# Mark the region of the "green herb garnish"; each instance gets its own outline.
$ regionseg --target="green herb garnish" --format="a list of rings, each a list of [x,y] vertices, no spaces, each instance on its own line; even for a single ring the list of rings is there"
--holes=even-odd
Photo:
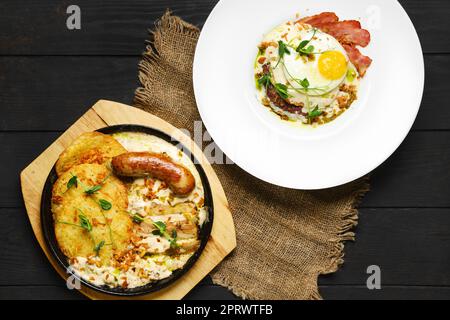
[[[166,227],[165,223],[160,221],[155,221],[157,222],[153,222],[153,225],[158,229],[153,231],[153,234],[164,235],[164,234],[166,231]]]
[[[72,174],[72,178],[67,182],[67,190],[68,190],[74,186],[75,186],[76,189],[78,186],[78,180],[77,176],[73,175]]]
[[[304,48],[305,48],[306,44],[307,46],[310,41],[311,40],[305,40],[301,42],[300,43],[298,47],[297,47],[296,51],[298,51]]]
[[[91,239],[94,246],[93,250],[96,254],[98,257],[99,252],[103,246],[108,245],[113,245],[111,230],[110,231],[111,240],[111,244],[105,244],[105,241],[103,240],[97,244],[92,233],[93,227],[89,219],[86,215],[84,215],[81,209],[77,209],[80,213],[78,216],[80,220],[80,223],[78,224],[62,221],[55,221],[58,223],[64,224],[81,228],[86,231],[87,231]],[[106,216],[105,219],[106,221]]]
[[[143,222],[144,222],[144,218],[138,214],[134,214],[132,217],[132,219],[135,223],[139,224]]]
[[[310,84],[307,78],[303,79],[301,82],[300,80],[300,84],[303,88],[308,89],[310,85]]]
[[[280,41],[282,40],[278,41],[278,50],[279,58],[277,63],[275,67],[276,69],[278,65],[283,58],[285,54],[291,55],[287,45],[282,41]]]
[[[97,256],[99,255],[99,252],[104,245],[105,245],[105,241],[103,240],[100,242],[96,245],[95,244],[94,251],[95,251]]]
[[[102,187],[102,185],[96,185],[85,189],[85,191],[84,192],[89,195],[92,195],[99,191]]]
[[[322,113],[323,112],[318,109],[318,106],[316,106],[312,111],[308,112],[308,115],[307,115],[309,119],[315,118],[321,115]]]
[[[89,195],[92,195],[98,192],[102,187],[105,182],[109,177],[109,175],[106,177],[105,177],[101,183],[97,185],[89,187],[87,187],[83,185],[84,188],[84,192]]]
[[[285,99],[289,98],[288,89],[286,85],[279,83],[278,83],[274,85],[274,86],[278,94],[284,99]]]
[[[282,58],[284,57],[284,54],[286,54],[290,55],[290,52],[287,46],[282,40],[278,41],[278,45],[279,45],[278,49],[279,57]]]
[[[92,225],[87,217],[83,214],[79,214],[80,224],[81,227],[89,232],[93,231],[92,230]]]
[[[100,207],[104,210],[107,211],[111,209],[112,208],[112,204],[108,201],[104,199],[100,199],[99,202]]]
[[[177,231],[174,229],[171,234],[171,239],[169,239],[170,245],[171,248],[174,249],[178,248],[178,245],[176,241],[177,241]]]
[[[299,55],[308,55],[313,53],[314,51],[314,46],[309,44],[313,39],[318,29],[314,28],[314,31],[312,36],[311,39],[302,41],[296,49],[297,52],[301,54]]]
[[[264,74],[263,76],[258,79],[258,84],[263,87],[267,88],[267,86],[271,83],[270,76],[269,74]]]
[[[172,249],[174,249],[178,247],[177,240],[177,233],[175,229],[173,230],[172,231],[170,235],[168,234],[166,225],[164,222],[160,221],[155,221],[157,222],[153,222],[153,224],[157,229],[152,232],[152,234],[162,236],[166,238],[169,242]]]

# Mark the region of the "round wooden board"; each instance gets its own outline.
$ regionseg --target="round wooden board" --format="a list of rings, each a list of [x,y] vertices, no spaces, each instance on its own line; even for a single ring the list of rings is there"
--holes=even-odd
[[[106,126],[122,124],[134,124],[148,126],[162,131],[183,143],[194,155],[200,161],[209,180],[212,192],[214,205],[214,220],[210,238],[202,254],[192,268],[182,277],[166,288],[155,293],[133,297],[127,299],[181,299],[236,247],[236,239],[234,225],[225,194],[221,184],[213,169],[199,147],[186,135],[180,130],[161,119],[139,109],[115,102],[100,100],[79,119],[50,146],[21,172],[21,184],[23,196],[28,216],[34,233],[42,249],[53,266],[65,280],[70,275],[58,265],[47,247],[41,230],[40,213],[41,194],[48,175],[62,151],[70,145],[73,140],[83,133],[96,130]],[[92,299],[122,299],[124,298],[100,293],[89,288],[82,286],[80,290],[83,294]]]

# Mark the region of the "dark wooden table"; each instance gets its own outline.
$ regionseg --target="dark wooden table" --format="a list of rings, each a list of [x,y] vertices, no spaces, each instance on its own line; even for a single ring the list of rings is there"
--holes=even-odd
[[[188,21],[201,26],[217,0],[142,0],[124,1],[88,0],[66,1],[0,0],[0,148],[2,157],[0,169],[0,298],[30,298],[81,299],[81,294],[65,289],[65,284],[51,267],[37,244],[26,216],[19,186],[19,172],[67,128],[77,118],[98,99],[103,98],[130,104],[137,83],[137,65],[147,37],[147,29],[152,27],[155,20],[168,8]],[[325,299],[371,298],[417,299],[421,298],[450,299],[450,53],[450,0],[402,0],[402,4],[411,17],[419,33],[424,51],[426,70],[426,88],[419,116],[412,131],[398,151],[372,174],[372,189],[361,204],[360,221],[357,231],[357,242],[346,244],[346,262],[340,271],[332,275],[319,277],[320,291]],[[207,278],[187,296],[192,299],[227,299],[235,297],[224,288],[217,287]],[[66,27],[66,8],[74,3],[80,6],[82,13],[81,30],[69,31]],[[380,265],[382,289],[370,291],[366,287],[366,270],[369,265]],[[403,55],[386,48],[386,54]]]

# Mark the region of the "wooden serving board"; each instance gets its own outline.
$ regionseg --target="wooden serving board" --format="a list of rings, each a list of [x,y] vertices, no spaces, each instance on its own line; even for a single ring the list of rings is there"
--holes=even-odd
[[[106,126],[122,124],[131,124],[142,125],[158,129],[175,138],[187,147],[201,163],[209,181],[212,193],[214,206],[214,219],[210,238],[203,252],[192,268],[178,280],[166,288],[154,293],[126,298],[130,299],[181,299],[236,247],[236,239],[234,225],[232,217],[223,188],[216,174],[199,147],[186,135],[178,129],[161,119],[139,109],[115,102],[100,100],[79,119],[39,156],[21,172],[21,186],[27,213],[35,235],[42,249],[53,266],[65,280],[69,276],[64,269],[59,266],[47,246],[41,229],[40,212],[41,194],[48,175],[60,155],[71,143],[76,138],[83,133],[93,131]],[[82,286],[80,290],[84,295],[92,299],[123,299],[125,298],[101,293],[89,288]]]

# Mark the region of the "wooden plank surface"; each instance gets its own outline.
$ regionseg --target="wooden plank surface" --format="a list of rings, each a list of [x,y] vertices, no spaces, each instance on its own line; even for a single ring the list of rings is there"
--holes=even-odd
[[[7,55],[52,55],[56,54],[69,55],[140,55],[144,48],[144,42],[148,35],[147,31],[154,23],[169,7],[174,13],[195,24],[202,24],[217,1],[203,0],[180,1],[174,0],[132,0],[128,1],[112,0],[80,0],[75,2],[66,0],[60,1],[7,0],[0,2],[0,54]],[[71,32],[66,27],[66,8],[73,3],[81,7],[82,17],[82,26],[80,32]]]
[[[410,133],[406,140],[396,153],[381,166],[372,173],[371,190],[362,202],[361,207],[450,207],[450,198],[444,190],[450,190],[450,172],[448,168],[450,161],[450,131],[421,131]],[[0,132],[0,146],[1,144],[4,159],[14,159],[14,161],[9,161],[7,166],[0,166],[0,175],[4,178],[0,186],[0,207],[19,207],[23,204],[19,187],[19,181],[17,173],[61,134],[57,132]]]
[[[325,298],[333,299],[358,298],[378,299],[383,298],[433,298],[437,299],[450,298],[450,277],[446,271],[450,246],[450,238],[447,227],[450,222],[450,209],[368,209],[361,211],[357,242],[348,244],[346,250],[346,263],[340,272],[320,278],[320,289]],[[9,226],[0,236],[0,252],[7,252],[0,257],[0,263],[3,267],[3,276],[0,285],[0,298],[13,297],[32,298],[37,291],[42,292],[41,298],[74,299],[83,298],[78,293],[69,291],[61,285],[61,281],[40,250],[24,219],[24,211],[19,209],[1,209],[0,214],[0,224]],[[220,288],[212,286],[209,281],[203,281],[201,285],[191,292],[186,299],[202,299],[206,297],[213,299],[234,298],[231,294]],[[365,271],[369,263],[381,266],[383,287],[381,291],[370,291],[364,286],[367,276]],[[379,237],[379,229],[385,230],[385,236]]]
[[[361,209],[359,224],[356,230],[358,235],[356,242],[347,243],[346,250],[345,263],[339,272],[321,277],[319,283],[324,286],[339,285],[365,285],[368,276],[366,272],[368,266],[377,265],[381,267],[383,285],[450,286],[450,274],[447,269],[450,261],[450,235],[447,230],[450,223],[450,209]],[[25,218],[25,211],[21,209],[0,209],[0,225],[5,226],[0,236],[0,263],[2,267],[2,276],[0,280],[0,287],[11,285],[57,286],[63,284],[61,280],[49,264],[33,236]],[[385,233],[380,237],[380,229]]]
[[[131,0],[127,1],[115,0],[79,0],[75,3],[81,8],[82,16],[82,25],[81,30],[74,32],[68,31],[65,25],[67,17],[66,8],[73,2],[66,0],[62,1],[2,0],[0,4],[0,54],[7,55],[135,55],[142,53],[147,35],[146,30],[153,25],[155,20],[160,17],[167,8],[171,8],[174,12],[195,25],[202,26],[209,13],[218,0],[191,0],[187,1],[167,0]],[[450,42],[443,40],[450,37],[450,32],[447,21],[450,4],[447,0],[400,0],[402,4],[413,20],[421,38],[425,52],[450,52]],[[430,17],[434,18],[430,24]]]
[[[34,298],[81,299],[81,295],[67,290],[38,247],[26,218],[19,188],[18,172],[54,140],[99,98],[106,98],[130,104],[137,84],[137,63],[148,36],[147,29],[152,27],[155,20],[169,7],[177,14],[200,27],[218,0],[192,0],[188,1],[166,0],[81,0],[76,2],[82,9],[82,30],[72,33],[65,28],[66,8],[72,1],[2,0],[0,4],[0,108],[3,112],[0,121],[0,143],[3,154],[0,170],[0,227],[0,298]],[[450,185],[450,109],[446,107],[450,94],[447,86],[450,75],[450,21],[450,0],[401,0],[418,31],[425,52],[426,80],[424,98],[414,130],[396,153],[372,174],[372,189],[361,204],[360,224],[357,229],[357,241],[346,245],[346,262],[340,272],[320,278],[320,291],[326,299],[450,299],[450,271],[449,231],[450,199],[448,192]],[[213,286],[207,278],[186,297],[190,299],[229,299],[235,297],[224,288]],[[369,264],[379,264],[382,271],[382,290],[370,291],[365,287],[366,269]]]
[[[99,97],[125,103],[131,104],[135,89],[138,85],[137,72],[138,57],[52,57],[0,57],[1,72],[0,79],[0,103],[3,113],[0,122],[0,130],[16,131],[21,130],[64,130],[93,104]],[[450,108],[443,108],[450,99],[450,91],[446,89],[450,75],[450,55],[425,55],[426,73],[425,92],[419,116],[414,126],[414,130],[450,129]],[[33,117],[29,117],[29,113],[33,113]]]

